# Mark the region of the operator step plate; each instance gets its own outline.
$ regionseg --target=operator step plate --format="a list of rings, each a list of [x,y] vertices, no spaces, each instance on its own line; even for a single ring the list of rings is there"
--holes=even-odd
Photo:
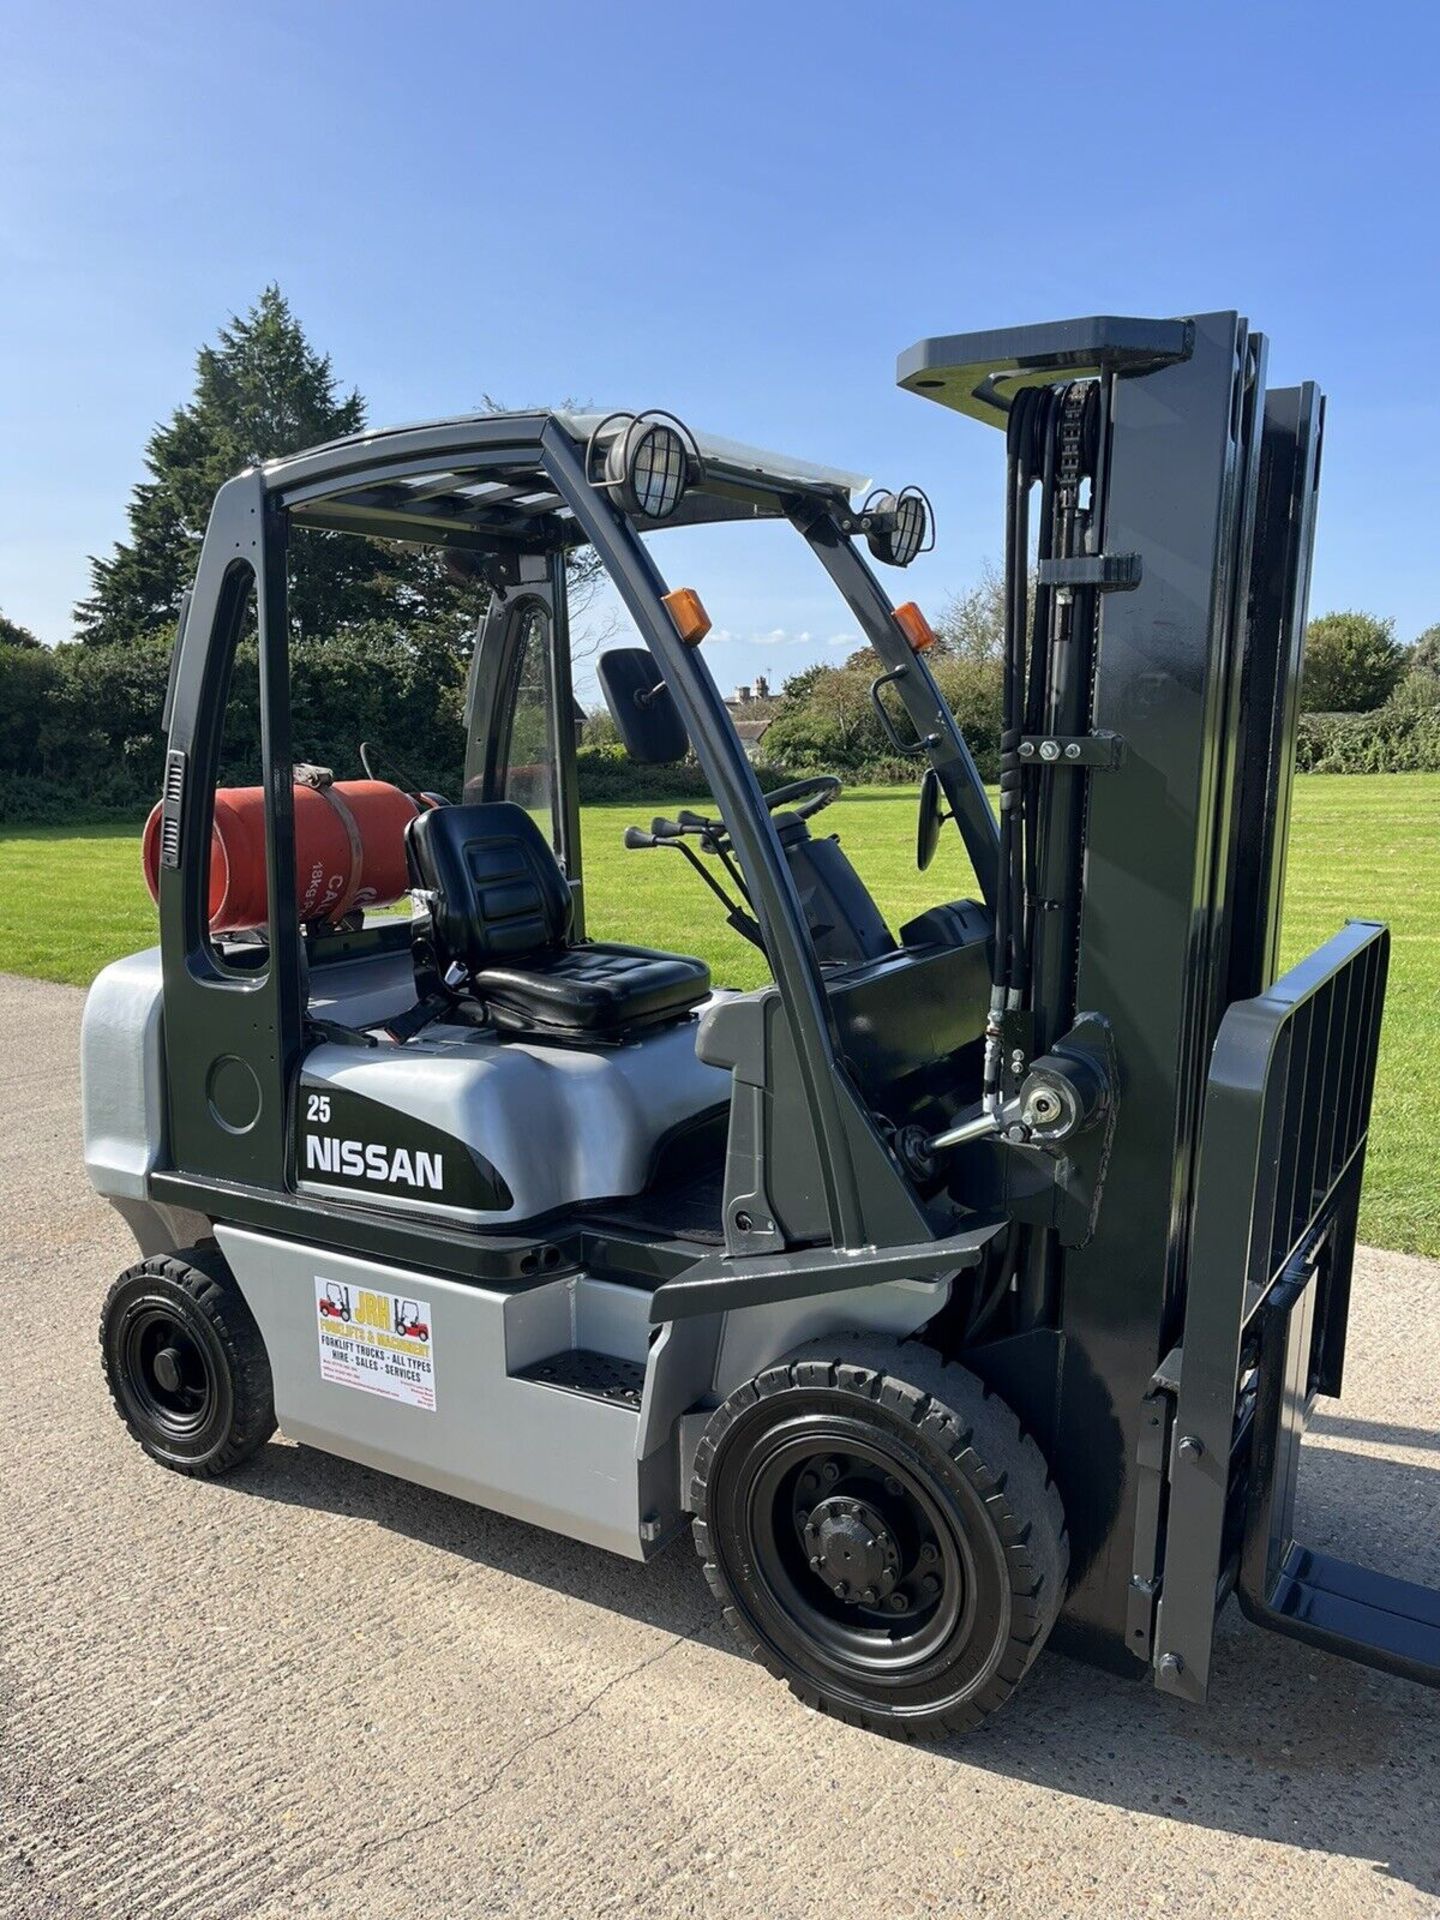
[[[638,1411],[646,1372],[642,1364],[602,1353],[582,1349],[564,1351],[545,1358],[518,1372],[514,1377],[588,1397],[620,1403]]]

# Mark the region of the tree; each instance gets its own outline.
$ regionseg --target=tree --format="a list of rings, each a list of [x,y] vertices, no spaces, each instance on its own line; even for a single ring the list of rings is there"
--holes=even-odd
[[[1411,674],[1422,674],[1440,682],[1440,622],[1428,628],[1418,637],[1410,651],[1407,664]]]
[[[32,650],[41,648],[42,643],[30,630],[0,613],[0,645],[18,647]]]
[[[882,666],[872,649],[863,648],[837,666],[817,663],[785,681],[765,743],[766,757],[788,769],[833,769],[863,778],[868,770],[887,778],[902,764],[876,713],[870,689]],[[1001,717],[1006,594],[1002,575],[987,565],[975,586],[952,597],[935,622],[937,643],[927,657],[941,692],[986,777],[996,772]],[[902,740],[907,737],[909,722],[893,707]]]
[[[1005,635],[1005,584],[1002,574],[991,564],[987,563],[977,584],[968,591],[954,595],[941,612],[935,626],[938,653],[977,662],[993,662],[1003,658]]]
[[[1394,621],[1355,611],[1328,614],[1310,622],[1306,632],[1301,697],[1302,709],[1308,712],[1357,712],[1374,710],[1385,703],[1405,672],[1406,654],[1394,637]]]
[[[875,656],[866,648],[836,667],[821,663],[791,677],[782,690],[777,713],[766,732],[765,755],[788,767],[850,771],[885,751],[885,744],[869,695],[870,684],[880,669]]]
[[[312,348],[278,286],[270,285],[244,318],[235,317],[197,357],[194,394],[146,442],[146,477],[134,488],[128,512],[130,535],[105,559],[91,559],[92,595],[76,609],[82,639],[106,643],[173,628],[184,591],[190,585],[214,494],[223,482],[246,466],[357,432],[365,422],[365,405],[358,391],[340,392],[330,358]],[[291,623],[299,633],[330,634],[399,610],[410,600],[421,615],[453,593],[433,564],[423,569],[414,556],[352,536],[303,530],[291,542]]]

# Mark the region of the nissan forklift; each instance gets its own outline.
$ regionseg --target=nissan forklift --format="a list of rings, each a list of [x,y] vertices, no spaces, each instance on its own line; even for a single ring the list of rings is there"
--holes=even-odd
[[[1013,1694],[1046,1642],[1195,1702],[1206,1696],[1217,1613],[1232,1593],[1260,1625],[1430,1684],[1440,1683],[1440,1599],[1294,1540],[1298,1448],[1313,1397],[1338,1394],[1388,951],[1386,928],[1357,920],[1284,975],[1276,963],[1323,408],[1315,386],[1268,387],[1265,340],[1234,312],[1164,320],[1102,318],[922,341],[900,359],[899,384],[1004,435],[1006,659],[998,818],[930,666],[937,639],[915,603],[891,604],[871,563],[904,567],[934,538],[925,495],[690,431],[671,415],[523,412],[363,434],[242,472],[218,492],[173,656],[163,792],[144,841],[161,942],[104,970],[86,1002],[82,1056],[87,1169],[139,1242],[102,1311],[102,1365],[120,1416],[148,1455],[183,1474],[218,1475],[256,1452],[273,1432],[642,1561],[688,1530],[736,1641],[814,1708],[893,1735],[968,1731]],[[923,912],[893,926],[819,814],[844,798],[831,772],[763,794],[706,661],[703,592],[661,574],[669,528],[785,522],[837,589],[878,664],[871,694],[888,739],[917,769],[916,865],[955,875]],[[287,547],[301,529],[435,547],[490,591],[469,671],[463,791],[445,796],[307,763],[289,706]],[[578,549],[593,551],[638,634],[597,667],[620,740],[639,766],[699,763],[709,803],[625,831],[634,858],[661,859],[765,958],[767,984],[735,991],[695,956],[590,938],[578,807],[566,572]],[[262,781],[216,792],[227,686],[251,605],[258,628]]]

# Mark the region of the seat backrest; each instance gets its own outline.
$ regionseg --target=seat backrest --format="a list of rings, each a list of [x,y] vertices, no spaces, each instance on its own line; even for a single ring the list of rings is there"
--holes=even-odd
[[[574,915],[571,890],[542,831],[525,811],[510,801],[436,807],[420,813],[409,825],[405,840],[413,882],[434,895],[433,937],[442,965],[457,960],[472,974],[497,963],[522,964],[527,958],[566,947]]]

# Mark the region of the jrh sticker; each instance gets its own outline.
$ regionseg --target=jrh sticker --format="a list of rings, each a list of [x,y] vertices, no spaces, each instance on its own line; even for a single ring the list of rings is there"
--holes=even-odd
[[[321,1378],[326,1381],[429,1411],[435,1410],[434,1353],[429,1302],[365,1288],[316,1275],[315,1282]]]

